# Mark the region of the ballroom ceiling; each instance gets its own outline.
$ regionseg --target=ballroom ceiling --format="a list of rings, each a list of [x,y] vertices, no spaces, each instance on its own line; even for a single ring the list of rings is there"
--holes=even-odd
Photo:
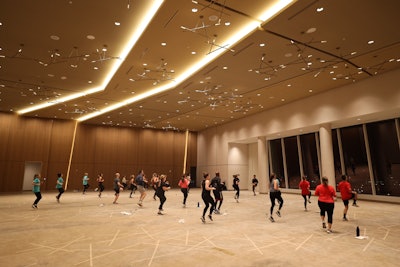
[[[52,0],[30,1],[1,0],[0,5],[0,112],[16,112],[22,116],[76,120],[86,124],[178,130],[199,131],[318,94],[331,89],[360,81],[400,67],[400,41],[399,21],[400,0],[367,1],[363,0],[301,0],[297,1],[257,0],[246,1],[240,0],[102,0]],[[288,5],[270,19],[268,8],[273,8],[283,2]]]

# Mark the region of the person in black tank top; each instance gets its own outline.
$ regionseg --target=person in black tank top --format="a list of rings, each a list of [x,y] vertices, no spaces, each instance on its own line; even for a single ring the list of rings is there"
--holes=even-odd
[[[210,177],[208,173],[204,173],[203,175],[202,188],[202,198],[204,202],[205,206],[203,210],[203,213],[201,219],[202,222],[205,223],[205,215],[209,207],[210,207],[208,218],[212,221],[212,214],[214,210],[215,204],[214,200],[211,195],[210,192],[215,189],[214,187],[210,187]],[[211,208],[210,206],[211,204]]]

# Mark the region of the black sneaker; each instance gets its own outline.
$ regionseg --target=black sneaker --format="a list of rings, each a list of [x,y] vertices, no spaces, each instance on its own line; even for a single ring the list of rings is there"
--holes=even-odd
[[[353,203],[352,206],[359,207],[356,203]]]
[[[32,208],[35,209],[37,209],[37,205],[36,204],[32,204]]]
[[[281,216],[279,209],[276,213],[278,216],[278,217],[282,217]]]
[[[160,211],[162,210],[158,211],[158,215],[165,215]]]
[[[347,221],[349,220],[345,217],[343,217],[343,221]]]
[[[322,224],[322,228],[326,229],[324,228],[326,228],[326,223],[324,221]]]
[[[205,223],[206,222],[204,217],[202,217],[200,218],[203,223]]]
[[[274,218],[273,218],[271,215],[269,219],[271,222],[275,222]]]
[[[209,216],[208,214],[208,218],[212,221],[213,221],[211,213]]]

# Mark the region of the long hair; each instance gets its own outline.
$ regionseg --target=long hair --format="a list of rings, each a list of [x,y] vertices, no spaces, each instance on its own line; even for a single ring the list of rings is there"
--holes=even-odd
[[[322,178],[322,183],[324,186],[328,186],[328,178],[324,176]]]
[[[273,172],[270,176],[270,183],[276,176],[275,172],[274,174]]]

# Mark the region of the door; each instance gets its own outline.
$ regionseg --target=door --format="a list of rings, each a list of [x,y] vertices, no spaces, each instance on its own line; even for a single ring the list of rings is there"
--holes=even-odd
[[[24,179],[23,186],[23,190],[32,190],[32,184],[33,178],[35,174],[40,174],[41,172],[42,166],[42,162],[25,162]]]

